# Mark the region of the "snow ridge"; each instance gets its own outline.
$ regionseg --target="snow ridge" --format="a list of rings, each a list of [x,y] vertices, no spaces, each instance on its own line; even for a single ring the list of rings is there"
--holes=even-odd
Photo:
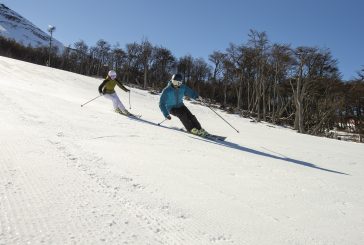
[[[49,42],[50,36],[32,23],[20,15],[3,4],[0,4],[0,36],[15,40],[17,42],[26,46],[30,45],[34,47],[44,46],[48,46]],[[64,45],[56,39],[53,39],[53,45],[57,47],[61,53],[64,49]]]

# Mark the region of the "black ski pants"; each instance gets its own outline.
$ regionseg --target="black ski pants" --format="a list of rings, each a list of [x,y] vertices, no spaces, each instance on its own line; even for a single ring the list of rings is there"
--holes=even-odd
[[[198,129],[199,131],[201,128],[201,126],[198,120],[197,119],[190,111],[187,107],[183,105],[182,107],[176,108],[172,108],[170,112],[171,115],[178,117],[188,132],[189,132],[194,128]]]

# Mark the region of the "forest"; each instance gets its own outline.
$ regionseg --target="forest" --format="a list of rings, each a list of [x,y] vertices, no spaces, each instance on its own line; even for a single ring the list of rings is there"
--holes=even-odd
[[[52,67],[93,77],[105,77],[109,69],[114,69],[123,82],[130,86],[138,87],[158,94],[165,87],[172,74],[178,72],[183,75],[185,83],[194,89],[213,106],[248,118],[257,123],[263,121],[278,125],[291,127],[301,133],[360,142],[364,142],[364,67],[359,67],[354,79],[349,81],[343,80],[338,67],[338,63],[329,49],[305,46],[293,47],[287,44],[271,43],[266,32],[250,30],[246,42],[239,44],[230,43],[224,51],[216,50],[209,55],[208,60],[187,55],[175,58],[172,51],[165,47],[153,44],[147,39],[127,44],[122,48],[119,44],[113,45],[102,39],[93,46],[89,46],[81,40],[66,48],[62,53],[55,48],[23,46],[12,40],[0,37],[0,55],[42,65],[47,65]]]

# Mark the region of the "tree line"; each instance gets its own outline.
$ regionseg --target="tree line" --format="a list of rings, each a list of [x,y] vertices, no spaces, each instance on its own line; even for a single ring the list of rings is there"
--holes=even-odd
[[[270,42],[266,33],[251,29],[246,43],[238,44],[231,43],[224,51],[213,51],[209,56],[207,61],[202,58],[195,58],[190,55],[176,58],[168,48],[152,44],[147,38],[139,42],[130,43],[121,48],[119,44],[113,45],[102,39],[93,46],[89,46],[82,40],[65,49],[62,54],[54,47],[50,53],[52,60],[51,66],[57,68],[89,76],[103,77],[109,69],[114,69],[125,83],[158,93],[165,87],[172,74],[178,72],[184,76],[184,82],[197,91],[212,104],[233,113],[238,113],[245,117],[251,117],[255,122],[265,121],[280,125],[289,125],[301,133],[333,137],[333,129],[356,133],[361,136],[359,140],[364,141],[362,137],[364,133],[364,66],[358,73],[355,79],[348,81],[343,81],[338,67],[338,62],[332,55],[331,50],[307,46],[291,47],[291,45]],[[43,65],[47,63],[49,52],[48,47],[25,47],[13,41],[0,37],[0,55],[14,58]]]

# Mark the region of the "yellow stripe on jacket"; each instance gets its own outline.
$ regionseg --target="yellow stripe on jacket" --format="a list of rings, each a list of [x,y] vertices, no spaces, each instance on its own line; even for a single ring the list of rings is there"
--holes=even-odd
[[[99,87],[99,92],[101,91],[106,94],[111,94],[115,93],[115,87],[116,85],[126,92],[130,91],[117,80],[115,79],[113,80],[109,77],[105,79]]]

